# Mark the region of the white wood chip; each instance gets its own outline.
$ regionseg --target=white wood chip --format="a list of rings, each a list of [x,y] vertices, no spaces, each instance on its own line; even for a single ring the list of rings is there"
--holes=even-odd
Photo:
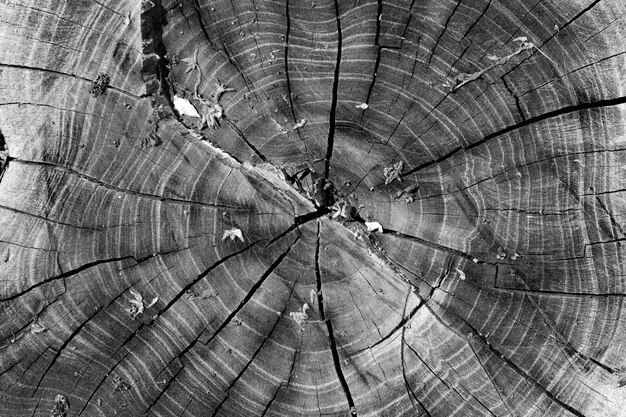
[[[456,270],[459,275],[460,279],[464,281],[466,279],[466,275],[465,274],[462,270],[458,269],[456,269]]]
[[[365,226],[366,226],[368,232],[376,232],[383,233],[383,229],[382,225],[378,222],[365,222]]]
[[[173,103],[175,108],[177,112],[181,115],[185,115],[197,118],[202,118],[198,112],[194,106],[187,100],[180,97],[174,94]]]
[[[30,330],[32,334],[38,334],[43,332],[47,329],[46,328],[37,323],[33,323]]]
[[[231,241],[237,238],[244,242],[244,240],[241,229],[236,228],[231,228],[233,229],[226,230],[223,235],[222,240],[223,241],[227,239],[229,237]]]
[[[145,307],[148,308],[149,308],[153,306],[158,301],[158,297],[156,297]]]

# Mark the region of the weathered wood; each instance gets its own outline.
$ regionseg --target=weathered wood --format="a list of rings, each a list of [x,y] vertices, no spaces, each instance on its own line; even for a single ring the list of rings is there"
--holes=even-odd
[[[625,236],[626,197],[625,4],[621,1],[389,1],[385,0],[249,1],[168,0],[43,2],[7,0],[0,5],[0,416],[288,416],[303,415],[414,416],[621,416],[626,406]],[[201,118],[178,113],[173,100],[195,107]]]

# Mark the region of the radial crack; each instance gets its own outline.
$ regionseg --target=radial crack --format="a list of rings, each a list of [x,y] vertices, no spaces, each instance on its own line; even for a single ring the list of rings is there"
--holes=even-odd
[[[626,103],[626,97],[620,97],[616,98],[602,100],[565,107],[542,114],[525,120],[519,123],[514,124],[492,133],[477,141],[465,147],[458,147],[448,152],[436,159],[421,164],[400,175],[403,177],[416,173],[429,167],[441,163],[462,152],[471,150],[479,146],[484,144],[490,140],[519,129],[539,122],[545,120],[568,114],[586,110],[620,105]]]
[[[469,254],[462,251],[439,244],[435,243],[410,235],[405,234],[388,228],[383,228],[383,234],[385,234],[397,237],[401,239],[412,241],[431,248],[455,255],[474,262],[479,264],[484,263],[489,263],[477,259]]]
[[[499,351],[476,329],[465,320],[465,324],[472,330],[473,339],[481,340],[486,347],[496,356],[504,362],[516,373],[539,389],[549,398],[564,409],[578,417],[585,417],[582,413],[560,400],[551,392],[538,382],[536,381],[511,360]]]
[[[300,238],[298,235],[296,238],[280,256],[274,261],[260,278],[250,289],[244,298],[240,301],[238,305],[228,316],[209,339],[204,344],[208,346],[213,339],[228,325],[239,312],[250,300],[265,281],[281,263],[284,259],[291,251]]]
[[[442,37],[446,31],[448,27],[450,21],[453,16],[460,5],[462,0],[457,0],[457,3],[449,16],[448,16],[443,28],[439,35],[437,39],[427,62],[427,67],[430,67],[431,62],[434,55],[437,47]]]
[[[382,48],[379,42],[381,30],[381,21],[382,17],[383,5],[382,0],[377,0],[378,6],[377,10],[376,23],[376,32],[374,40],[374,44],[377,48],[377,52],[373,72],[372,80],[369,86],[365,102],[367,105],[370,101],[371,95],[375,85],[380,64],[381,58],[381,54]],[[363,117],[367,109],[363,109],[361,113],[361,122],[362,124]],[[360,128],[363,129],[363,126]]]
[[[255,154],[255,155],[265,163],[269,163],[269,159],[262,154],[246,137],[244,134],[234,122],[225,115],[223,115],[222,118],[225,122],[237,135]]]
[[[227,209],[232,210],[249,211],[249,208],[207,203],[200,201],[196,201],[177,198],[164,197],[157,195],[127,189],[108,184],[101,180],[69,167],[41,161],[33,161],[17,159],[11,159],[16,163],[26,165],[42,166],[50,169],[57,170],[73,175],[109,190],[133,196],[167,203],[206,207],[221,210]]]
[[[330,161],[333,151],[336,126],[336,115],[338,96],[338,89],[340,74],[340,65],[342,50],[342,40],[341,21],[339,13],[339,9],[338,0],[334,0],[337,29],[337,51],[336,62],[334,71],[334,75],[329,122],[329,130],[327,144],[327,149],[325,159],[325,165],[324,178],[329,179]]]
[[[226,394],[222,401],[218,405],[214,410],[212,414],[211,413],[212,417],[216,416],[219,411],[223,406],[226,402],[230,396],[230,391],[236,383],[243,375],[255,359],[272,335],[280,322],[280,318],[285,312],[287,307],[286,303],[278,318],[274,323],[271,328],[269,332],[262,341],[241,371],[237,375],[229,385],[226,389]],[[295,288],[295,283],[291,289],[289,296],[290,298]]]
[[[321,321],[326,323],[334,366],[335,366],[336,373],[342,387],[351,411],[351,415],[355,417],[358,415],[357,414],[352,396],[341,366],[340,361],[339,354],[330,317],[326,318],[323,300],[323,286],[321,274],[320,257],[320,227],[318,222],[315,257],[315,270],[317,286],[317,295],[318,307]]]

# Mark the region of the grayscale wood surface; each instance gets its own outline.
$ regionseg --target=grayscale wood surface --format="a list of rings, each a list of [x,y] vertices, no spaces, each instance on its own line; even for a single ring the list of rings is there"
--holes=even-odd
[[[624,416],[626,411],[626,115],[626,3],[622,0],[422,0],[230,0],[79,0],[61,1],[1,0],[0,9],[0,416],[595,416]],[[94,83],[104,73],[110,82]]]

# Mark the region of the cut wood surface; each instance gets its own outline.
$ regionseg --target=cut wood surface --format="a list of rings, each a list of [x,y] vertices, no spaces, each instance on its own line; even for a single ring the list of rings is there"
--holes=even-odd
[[[626,408],[626,59],[626,3],[622,0],[529,1],[251,0],[53,1],[5,0],[0,1],[0,416],[599,416],[624,416]]]

